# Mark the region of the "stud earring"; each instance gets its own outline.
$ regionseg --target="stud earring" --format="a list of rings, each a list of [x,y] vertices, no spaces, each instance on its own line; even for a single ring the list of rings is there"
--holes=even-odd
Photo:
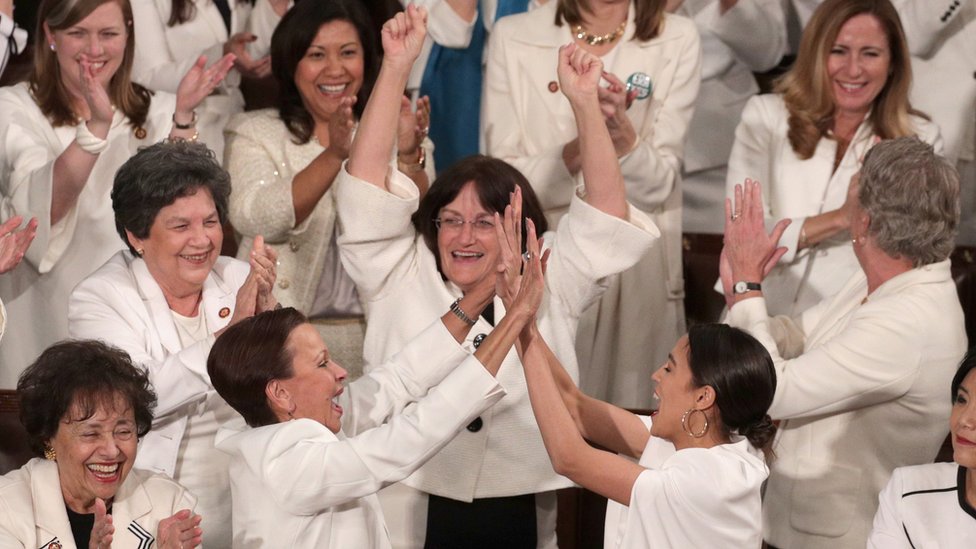
[[[56,51],[56,47],[54,42],[51,42],[49,45],[51,51],[54,52]]]
[[[144,255],[144,249],[142,248],[138,248],[137,247],[136,252],[138,256],[143,257]]]

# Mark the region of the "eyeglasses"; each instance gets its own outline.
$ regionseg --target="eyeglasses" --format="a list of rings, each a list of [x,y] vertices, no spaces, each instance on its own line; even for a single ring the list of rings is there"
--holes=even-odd
[[[471,224],[474,232],[485,233],[494,231],[495,225],[493,219],[489,218],[481,218],[469,221],[455,217],[439,217],[433,219],[435,226],[440,230],[455,232],[460,232],[465,224]]]

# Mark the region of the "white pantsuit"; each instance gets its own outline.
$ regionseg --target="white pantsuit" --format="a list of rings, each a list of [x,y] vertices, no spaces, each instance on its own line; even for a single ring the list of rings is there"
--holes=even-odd
[[[907,271],[886,281],[869,295],[865,276],[859,270],[831,297],[795,318],[767,316],[765,298],[744,299],[731,307],[727,322],[754,335],[770,352],[777,374],[776,393],[768,414],[782,421],[774,449],[776,455],[764,495],[763,518],[765,540],[776,547],[851,549],[865,547],[877,505],[877,495],[895,467],[932,462],[944,439],[950,408],[947,389],[967,346],[962,313],[948,260]]]
[[[581,319],[576,342],[581,370],[581,387],[586,393],[622,406],[645,407],[651,403],[654,382],[646,374],[647,364],[660,364],[685,328],[683,307],[684,285],[681,266],[681,204],[680,173],[684,142],[700,83],[701,54],[698,34],[691,20],[675,15],[665,15],[660,35],[649,41],[634,41],[634,9],[632,5],[625,32],[609,55],[613,62],[604,68],[626,82],[631,76],[643,74],[651,78],[652,95],[634,101],[627,113],[639,137],[635,149],[619,160],[629,202],[650,216],[663,236],[635,267],[612,279],[602,299]],[[490,43],[482,109],[483,143],[486,153],[505,160],[523,172],[540,199],[550,224],[556,224],[566,212],[578,180],[569,172],[562,159],[562,147],[576,136],[575,120],[569,102],[558,89],[556,69],[559,47],[573,40],[569,25],[553,25],[557,2],[551,1],[536,10],[504,18],[495,25]]]

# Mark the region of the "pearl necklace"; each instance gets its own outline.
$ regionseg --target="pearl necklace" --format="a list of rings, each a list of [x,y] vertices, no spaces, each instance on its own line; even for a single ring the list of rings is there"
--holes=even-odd
[[[583,29],[582,25],[577,25],[573,27],[573,32],[576,38],[584,41],[591,46],[597,46],[614,42],[622,36],[625,30],[627,21],[625,20],[612,32],[602,35],[594,35]]]

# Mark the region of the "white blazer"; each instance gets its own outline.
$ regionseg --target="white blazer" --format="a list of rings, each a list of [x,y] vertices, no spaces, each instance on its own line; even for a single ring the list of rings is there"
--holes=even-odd
[[[944,439],[950,408],[947,389],[967,346],[962,313],[948,260],[911,270],[886,281],[868,296],[865,276],[859,271],[833,296],[795,318],[767,316],[765,298],[743,299],[729,310],[728,324],[747,330],[770,352],[777,374],[776,391],[769,415],[782,421],[764,497],[763,520],[766,541],[777,547],[864,549],[878,502],[877,496],[895,467],[932,462]]]
[[[175,99],[171,94],[158,93],[153,96],[146,123],[147,136],[143,139],[136,138],[127,120],[119,111],[107,136],[108,148],[99,155],[74,207],[57,223],[51,222],[54,162],[75,138],[76,130],[72,126],[53,127],[33,100],[26,82],[0,89],[0,220],[19,215],[38,218],[37,233],[22,262],[12,271],[0,277],[0,295],[13,322],[8,324],[5,344],[0,347],[0,388],[15,388],[19,375],[45,348],[68,336],[67,315],[68,295],[74,287],[125,245],[116,231],[110,197],[115,171],[139,149],[163,139],[170,131]]]
[[[131,0],[136,39],[132,73],[132,80],[152,90],[163,91],[175,94],[180,81],[200,55],[207,55],[208,66],[223,57],[223,44],[234,34],[248,30],[258,38],[247,46],[248,53],[256,60],[269,53],[272,34],[280,19],[267,0],[255,0],[254,5],[246,0],[227,0],[231,10],[230,33],[226,28],[219,11],[212,0],[189,0],[194,4],[195,12],[192,18],[184,23],[173,26],[167,25],[172,9],[172,0]],[[241,75],[233,70],[225,77],[217,92],[205,99],[198,110],[197,128],[200,133],[200,140],[214,150],[218,161],[223,161],[223,130],[230,116],[244,110],[244,99],[239,89]]]
[[[234,508],[234,547],[345,548],[387,548],[391,546],[382,511],[375,493],[385,486],[400,481],[419,467],[471,421],[504,396],[504,390],[476,359],[459,346],[439,318],[391,360],[348,384],[338,399],[343,408],[342,429],[337,435],[315,420],[301,419],[249,429],[242,422],[225,427],[218,435],[218,448],[232,455],[231,473]],[[419,400],[418,404],[401,413],[406,404]]]
[[[626,30],[609,57],[613,61],[604,68],[624,81],[640,72],[650,78],[653,90],[648,98],[635,100],[627,113],[639,137],[634,150],[619,160],[629,203],[649,215],[663,236],[636,266],[612,280],[604,298],[582,318],[576,340],[582,370],[581,385],[584,392],[625,406],[649,406],[654,383],[644,373],[647,363],[662,363],[674,342],[685,331],[683,306],[684,288],[681,260],[682,201],[680,175],[685,137],[700,85],[701,52],[698,34],[693,23],[685,17],[666,14],[660,36],[648,41],[635,41],[634,8],[631,4]],[[488,154],[509,162],[524,174],[539,197],[551,225],[555,226],[568,208],[579,178],[571,175],[562,160],[562,146],[578,135],[570,103],[558,89],[556,69],[559,47],[573,40],[569,25],[554,26],[556,0],[532,11],[503,18],[495,24],[489,48],[482,107],[482,146]],[[644,330],[623,329],[637,321],[643,324]]]
[[[20,468],[0,477],[0,547],[7,549],[55,548],[76,549],[66,510],[56,462],[35,458]],[[118,490],[112,505],[112,514],[115,530],[111,549],[147,549],[155,543],[159,521],[169,517],[183,509],[195,509],[195,498],[180,485],[165,476],[132,469]]]
[[[743,112],[729,162],[725,195],[732,198],[734,186],[749,178],[762,182],[766,220],[769,226],[784,217],[793,220],[780,239],[780,244],[789,250],[763,283],[763,290],[768,302],[770,315],[786,314],[794,316],[821,301],[835,295],[848,278],[860,270],[847,233],[842,233],[813,247],[797,252],[801,228],[805,218],[836,209],[844,205],[851,177],[859,171],[865,154],[875,143],[876,138],[869,120],[865,120],[857,130],[839,166],[833,170],[837,141],[821,137],[812,158],[804,160],[799,158],[790,145],[788,137],[788,110],[779,94],[765,94],[751,99]],[[918,117],[911,117],[918,138],[932,145],[937,153],[943,153],[943,143],[936,125]]]
[[[174,473],[181,441],[186,427],[188,417],[213,389],[206,368],[206,360],[214,340],[213,336],[188,347],[182,347],[170,309],[162,292],[143,260],[123,250],[80,284],[70,296],[68,317],[70,337],[102,340],[129,353],[133,362],[147,368],[158,398],[153,428],[142,440],[136,463],[138,467],[170,475]],[[236,293],[247,277],[249,265],[232,258],[220,257],[204,284],[201,310],[206,319],[208,333],[213,334],[228,324],[236,304]]]

